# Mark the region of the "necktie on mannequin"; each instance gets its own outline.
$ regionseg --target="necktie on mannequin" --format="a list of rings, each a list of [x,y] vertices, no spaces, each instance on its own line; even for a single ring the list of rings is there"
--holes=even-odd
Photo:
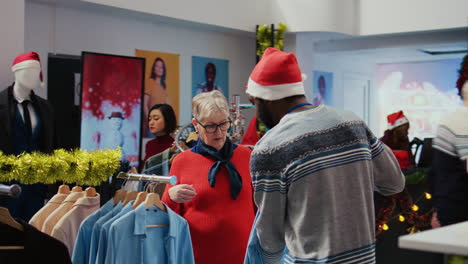
[[[28,100],[24,100],[21,104],[23,108],[24,121],[25,125],[26,135],[29,137],[27,138],[31,138],[32,134],[32,127],[30,113],[28,108],[28,104],[31,102]]]

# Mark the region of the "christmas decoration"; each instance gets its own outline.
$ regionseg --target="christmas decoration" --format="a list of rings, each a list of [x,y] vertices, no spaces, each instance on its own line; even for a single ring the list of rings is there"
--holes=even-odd
[[[120,166],[120,161],[121,153],[120,149],[112,150],[100,150],[89,152],[79,149],[68,151],[63,149],[59,149],[50,154],[46,154],[38,152],[28,153],[23,153],[17,156],[13,155],[4,155],[0,150],[0,182],[7,182],[14,180],[18,181],[24,184],[30,184],[39,183],[52,184],[57,182],[72,183],[95,186],[100,184],[117,171]]]
[[[408,224],[410,226],[405,230],[411,234],[430,227],[430,221],[434,210],[431,209],[423,213],[420,212],[420,204],[424,199],[428,200],[432,198],[431,194],[427,192],[421,193],[415,203],[406,187],[403,192],[385,198],[377,215],[376,220],[376,236],[379,236],[383,232],[389,230],[394,220],[398,219],[399,222]],[[425,180],[427,174],[425,170],[419,170],[406,176],[406,182],[407,186],[412,182],[411,184],[423,184],[423,180]]]
[[[273,27],[266,24],[258,26],[257,31],[256,37],[257,41],[257,51],[256,53],[258,57],[261,57],[266,49],[266,48],[270,47],[274,47],[280,50],[283,50],[284,44],[284,34],[287,30],[287,26],[283,23],[279,23],[278,27],[275,31]],[[272,38],[272,29],[274,35]]]

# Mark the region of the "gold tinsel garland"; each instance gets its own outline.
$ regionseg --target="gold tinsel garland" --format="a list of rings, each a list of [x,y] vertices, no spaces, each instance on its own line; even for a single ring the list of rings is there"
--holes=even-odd
[[[14,180],[24,184],[30,184],[39,183],[50,184],[58,182],[71,183],[75,183],[81,185],[89,185],[96,186],[107,180],[109,176],[113,175],[117,171],[120,166],[120,161],[121,153],[120,149],[112,150],[100,150],[89,152],[79,149],[69,151],[62,149],[57,149],[51,154],[46,154],[38,152],[28,153],[23,153],[19,155],[4,155],[0,150],[0,182],[7,182]]]

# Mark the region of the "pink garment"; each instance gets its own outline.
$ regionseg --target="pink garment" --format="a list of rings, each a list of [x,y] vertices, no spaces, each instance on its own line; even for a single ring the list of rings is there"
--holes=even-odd
[[[77,200],[85,195],[85,192],[81,191],[83,192],[71,192],[58,208],[50,214],[44,222],[43,226],[41,231],[49,235],[51,235],[53,229],[56,223],[70,210]]]
[[[42,230],[43,224],[49,215],[58,208],[68,195],[68,194],[57,193],[51,198],[47,204],[43,207],[30,219],[29,224],[37,228],[38,230]]]
[[[79,198],[73,206],[71,210],[66,213],[57,223],[54,227],[51,235],[61,241],[67,246],[70,256],[72,256],[76,238],[78,233],[81,222],[87,217],[94,212],[100,208],[100,195],[98,194],[94,197],[85,197]]]

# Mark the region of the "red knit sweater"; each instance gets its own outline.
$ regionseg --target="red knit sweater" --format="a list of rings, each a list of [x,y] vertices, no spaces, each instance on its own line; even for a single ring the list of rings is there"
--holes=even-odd
[[[143,163],[144,164],[148,158],[152,157],[152,156],[162,152],[167,149],[171,147],[174,141],[174,139],[169,135],[164,135],[155,138],[147,142],[146,147],[146,154]]]
[[[208,172],[214,161],[207,157],[194,153],[189,149],[175,157],[172,163],[170,174],[178,177],[178,184],[191,184],[198,194],[188,203],[178,204],[171,201],[168,195],[168,187],[163,196],[163,202],[176,212],[187,220],[189,224],[195,259],[196,264],[239,264],[243,263],[249,236],[254,217],[254,208],[252,183],[249,168],[251,149],[239,145],[234,151],[231,161],[235,164],[242,179],[242,189],[236,200],[231,199],[229,179],[225,165],[221,168],[216,177],[216,184],[214,188],[209,185],[208,178]]]

